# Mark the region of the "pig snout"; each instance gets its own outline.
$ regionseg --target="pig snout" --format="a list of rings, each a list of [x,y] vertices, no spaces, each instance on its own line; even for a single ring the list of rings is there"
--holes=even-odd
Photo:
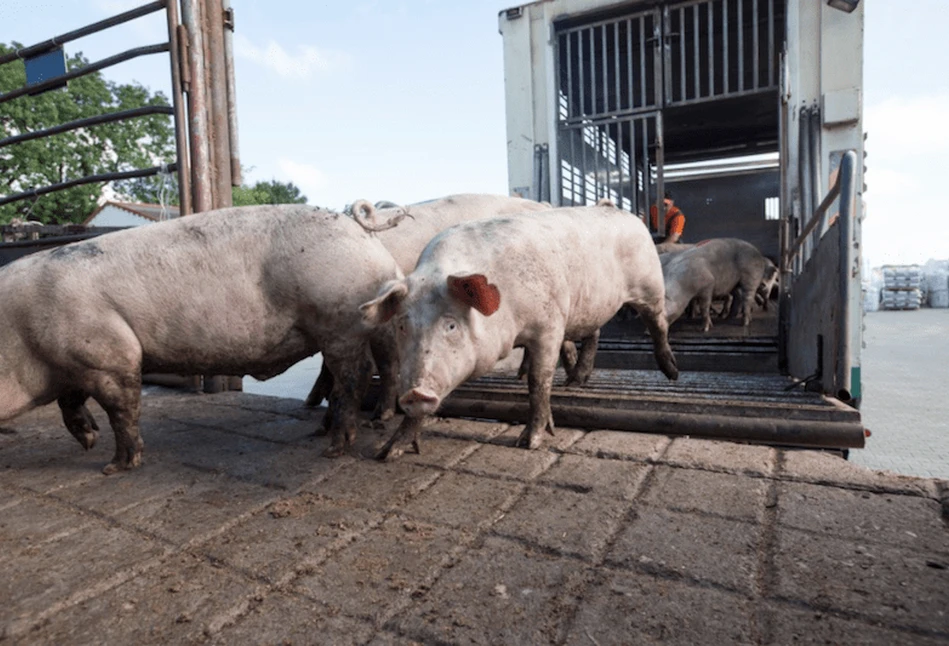
[[[428,391],[421,387],[415,387],[401,395],[398,402],[409,417],[417,417],[432,414],[436,411],[440,403],[440,398],[436,395]]]

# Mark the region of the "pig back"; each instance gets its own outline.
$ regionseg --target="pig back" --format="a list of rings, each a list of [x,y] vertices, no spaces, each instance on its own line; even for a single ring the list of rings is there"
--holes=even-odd
[[[547,210],[551,206],[535,201],[521,198],[487,194],[458,194],[407,206],[382,209],[377,212],[376,218],[383,221],[402,213],[408,213],[410,217],[404,218],[397,226],[377,233],[378,238],[395,259],[402,271],[407,275],[414,269],[421,253],[430,240],[440,232],[459,223],[506,215]]]
[[[391,255],[347,216],[299,205],[228,208],[118,232],[34,255],[31,276],[40,298],[33,311],[59,312],[64,319],[93,329],[104,320],[120,319],[137,337],[147,364],[157,367],[178,367],[182,361],[209,366],[257,364],[269,352],[305,357],[329,335],[358,325],[357,305],[374,293],[380,283],[399,274]],[[64,333],[52,325],[46,333],[53,335]]]
[[[614,207],[571,207],[465,223],[440,233],[424,250],[418,266],[430,273],[436,267],[441,279],[450,275],[482,273],[501,290],[501,309],[511,312],[518,325],[551,317],[564,321],[568,329],[575,326],[586,328],[603,324],[626,302],[646,302],[661,304],[664,292],[659,258],[651,238],[641,220]]]

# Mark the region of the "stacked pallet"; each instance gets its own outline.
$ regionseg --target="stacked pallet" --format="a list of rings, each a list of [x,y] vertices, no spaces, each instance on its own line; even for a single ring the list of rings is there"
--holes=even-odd
[[[940,261],[930,260],[924,267],[925,283],[927,288],[929,307],[938,308],[949,308],[949,261],[944,260]]]
[[[886,310],[903,309],[919,309],[924,300],[923,289],[923,271],[919,265],[885,265],[883,269],[884,284],[881,297],[881,307]]]

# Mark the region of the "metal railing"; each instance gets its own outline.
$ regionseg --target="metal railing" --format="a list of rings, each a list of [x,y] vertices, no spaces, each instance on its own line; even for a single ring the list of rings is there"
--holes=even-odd
[[[179,172],[179,190],[183,191],[188,188],[187,163],[182,161],[186,149],[180,144],[184,111],[178,88],[173,86],[173,106],[149,106],[103,114],[39,130],[21,133],[0,140],[0,148],[59,134],[82,128],[158,114],[174,116],[176,138],[177,158],[174,163],[146,168],[95,174],[77,178],[0,197],[0,206],[14,202],[87,184],[153,176],[165,172]],[[177,6],[175,1],[158,0],[31,46],[13,51],[0,57],[0,65],[31,58],[60,48],[63,44],[159,11],[168,9],[169,25],[177,23]],[[45,80],[0,95],[0,104],[58,87],[71,80],[92,74],[117,64],[143,56],[171,52],[174,64],[177,51],[176,31],[169,28],[169,42],[134,48]],[[188,201],[183,194],[180,200],[184,208]]]

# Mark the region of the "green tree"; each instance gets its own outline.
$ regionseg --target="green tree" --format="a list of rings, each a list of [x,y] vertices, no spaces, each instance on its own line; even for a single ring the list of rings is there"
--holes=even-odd
[[[90,175],[149,167],[175,162],[173,119],[167,115],[150,115],[120,122],[94,126],[0,148],[0,195],[8,195]],[[86,117],[144,106],[169,105],[168,99],[160,92],[153,93],[140,84],[116,84],[105,79],[100,72],[71,80],[67,89],[49,91],[35,96],[23,96],[0,105],[0,139],[22,133],[40,130]],[[93,210],[106,184],[90,184],[0,206],[0,222],[8,222],[15,217],[35,219],[47,223],[82,222]],[[162,182],[160,177],[113,183],[113,188],[121,198],[136,201],[156,202]],[[0,95],[25,86],[25,69],[21,60],[0,66]],[[88,61],[80,52],[67,59],[67,69],[72,70],[87,65]],[[0,43],[0,55],[22,46],[16,43],[9,46]]]
[[[282,204],[307,203],[306,195],[302,195],[300,189],[291,182],[283,183],[272,180],[268,182],[258,181],[252,186],[245,184],[240,187],[234,187],[232,194],[232,198],[234,206],[242,206],[260,204]]]

